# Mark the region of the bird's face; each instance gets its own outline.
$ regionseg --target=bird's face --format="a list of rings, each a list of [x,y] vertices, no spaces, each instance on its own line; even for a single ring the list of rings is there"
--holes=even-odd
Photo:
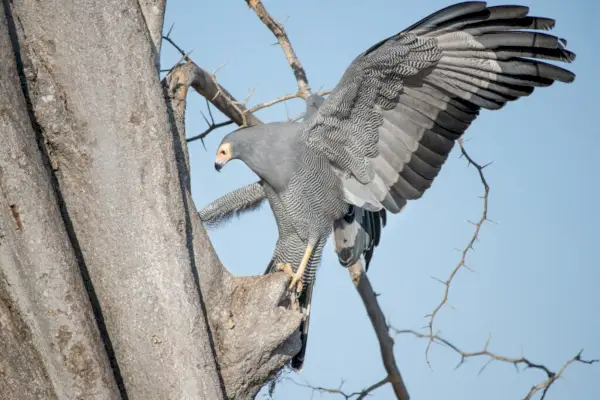
[[[217,153],[214,166],[216,171],[220,171],[227,162],[232,159],[232,146],[230,142],[225,142],[220,145],[217,151]]]

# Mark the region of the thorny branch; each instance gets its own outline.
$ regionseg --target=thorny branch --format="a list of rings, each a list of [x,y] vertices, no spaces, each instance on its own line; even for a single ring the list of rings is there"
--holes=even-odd
[[[347,400],[360,400],[365,398],[370,395],[373,391],[386,384],[390,382],[388,377],[385,378],[363,390],[350,393],[348,393],[342,390],[343,382],[341,383],[339,387],[335,389],[316,386],[300,383],[293,380],[291,381],[296,385],[301,387],[310,388],[314,393],[325,394],[337,394],[343,397]]]
[[[298,86],[298,91],[297,96],[306,99],[310,96],[311,92],[306,73],[291,44],[283,25],[274,20],[265,8],[260,0],[245,0],[248,5],[256,14],[259,18],[271,31],[275,36],[284,53],[287,60],[295,76]]]
[[[463,351],[449,341],[437,335],[424,334],[413,330],[398,330],[390,326],[390,328],[396,335],[405,334],[411,334],[419,338],[428,340],[428,346],[432,343],[436,343],[447,347],[459,354],[461,358],[456,368],[460,367],[468,358],[487,357],[488,361],[483,365],[479,372],[480,374],[492,361],[496,361],[513,364],[519,372],[519,365],[523,365],[525,369],[535,369],[543,371],[546,375],[547,379],[532,387],[523,400],[531,400],[535,394],[542,390],[541,400],[545,398],[547,392],[550,388],[562,375],[568,366],[575,362],[587,364],[592,364],[600,361],[596,359],[586,360],[582,358],[582,350],[572,358],[565,362],[558,372],[554,372],[544,365],[535,363],[523,356],[519,357],[508,357],[499,355],[488,350],[490,339],[487,340],[482,350],[470,352]]]
[[[262,103],[251,108],[246,112],[252,113],[264,108],[266,108],[281,102],[286,101],[292,99],[299,98],[303,97],[299,93],[287,94],[278,98]],[[320,91],[315,94],[319,96],[324,96],[330,94],[331,90],[326,91]]]
[[[474,249],[474,244],[478,239],[481,228],[484,222],[488,220],[487,216],[488,210],[489,186],[483,173],[483,171],[490,163],[482,166],[474,161],[467,152],[464,146],[464,142],[461,137],[458,141],[461,151],[461,157],[463,156],[468,160],[468,164],[476,167],[482,184],[484,188],[483,203],[483,209],[479,221],[471,223],[475,226],[474,232],[466,247],[461,250],[461,256],[459,261],[450,274],[447,280],[443,281],[435,278],[445,286],[444,295],[440,302],[429,315],[425,317],[430,319],[426,325],[429,332],[429,337],[433,338],[434,334],[433,330],[434,320],[437,314],[440,310],[448,301],[450,286],[456,275],[461,268],[469,269],[466,263],[467,254]],[[425,356],[427,364],[431,367],[428,355],[433,339],[430,339],[425,351]]]
[[[181,59],[170,69],[161,71],[172,72],[175,68],[189,66],[195,70],[194,73],[189,75],[198,77],[198,85],[192,82],[191,86],[208,101],[211,103],[224,114],[229,117],[230,120],[218,123],[214,121],[210,107],[207,108],[210,115],[210,122],[205,118],[208,126],[207,129],[199,134],[187,139],[188,142],[199,140],[203,141],[210,133],[219,128],[235,123],[239,126],[249,126],[261,123],[259,119],[254,116],[255,112],[281,102],[296,98],[302,97],[299,92],[294,94],[290,94],[256,105],[249,109],[245,108],[252,92],[252,90],[244,101],[238,101],[224,88],[218,83],[214,73],[209,73],[196,65],[189,56],[190,52],[186,52],[179,46],[175,42],[170,36],[173,26],[163,38],[163,39],[173,46],[181,55]],[[321,91],[316,94],[324,96],[332,91]]]
[[[214,130],[234,123],[232,119],[219,123],[215,123],[212,113],[209,101],[205,99],[207,104],[206,105],[210,118],[210,123],[204,114],[202,113],[204,119],[208,126],[206,130],[199,134],[186,139],[187,143],[195,140],[201,140],[202,143],[206,151],[204,143],[204,138]]]

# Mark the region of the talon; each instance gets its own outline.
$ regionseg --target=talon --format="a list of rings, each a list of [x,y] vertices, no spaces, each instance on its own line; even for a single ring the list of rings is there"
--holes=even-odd
[[[279,271],[283,271],[285,272],[293,278],[295,275],[292,268],[290,264],[284,263],[279,263],[276,265],[276,269]]]
[[[291,290],[295,289],[294,288],[295,285],[296,287],[296,292],[299,293],[302,291],[303,285],[303,281],[301,276],[296,274],[297,275],[293,275],[293,277],[288,289]]]

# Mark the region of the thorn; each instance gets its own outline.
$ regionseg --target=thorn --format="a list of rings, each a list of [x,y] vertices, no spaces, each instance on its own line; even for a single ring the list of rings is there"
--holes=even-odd
[[[166,38],[170,38],[170,35],[174,27],[175,23],[176,22],[173,22],[167,33]]]

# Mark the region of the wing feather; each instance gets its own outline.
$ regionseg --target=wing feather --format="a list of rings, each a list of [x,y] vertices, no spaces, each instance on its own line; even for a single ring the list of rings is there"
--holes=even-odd
[[[572,72],[544,61],[573,62],[576,54],[566,49],[566,40],[541,31],[551,30],[556,23],[553,19],[529,16],[529,7],[511,5],[490,7],[484,1],[455,4],[430,15],[403,31],[376,44],[358,56],[348,68],[335,88],[303,130],[303,137],[311,149],[325,155],[340,177],[349,203],[371,210],[386,209],[395,213],[400,211],[407,200],[418,199],[431,185],[458,139],[478,116],[480,109],[500,109],[508,102],[530,95],[536,87],[550,86],[555,81],[572,82],[575,76]]]

